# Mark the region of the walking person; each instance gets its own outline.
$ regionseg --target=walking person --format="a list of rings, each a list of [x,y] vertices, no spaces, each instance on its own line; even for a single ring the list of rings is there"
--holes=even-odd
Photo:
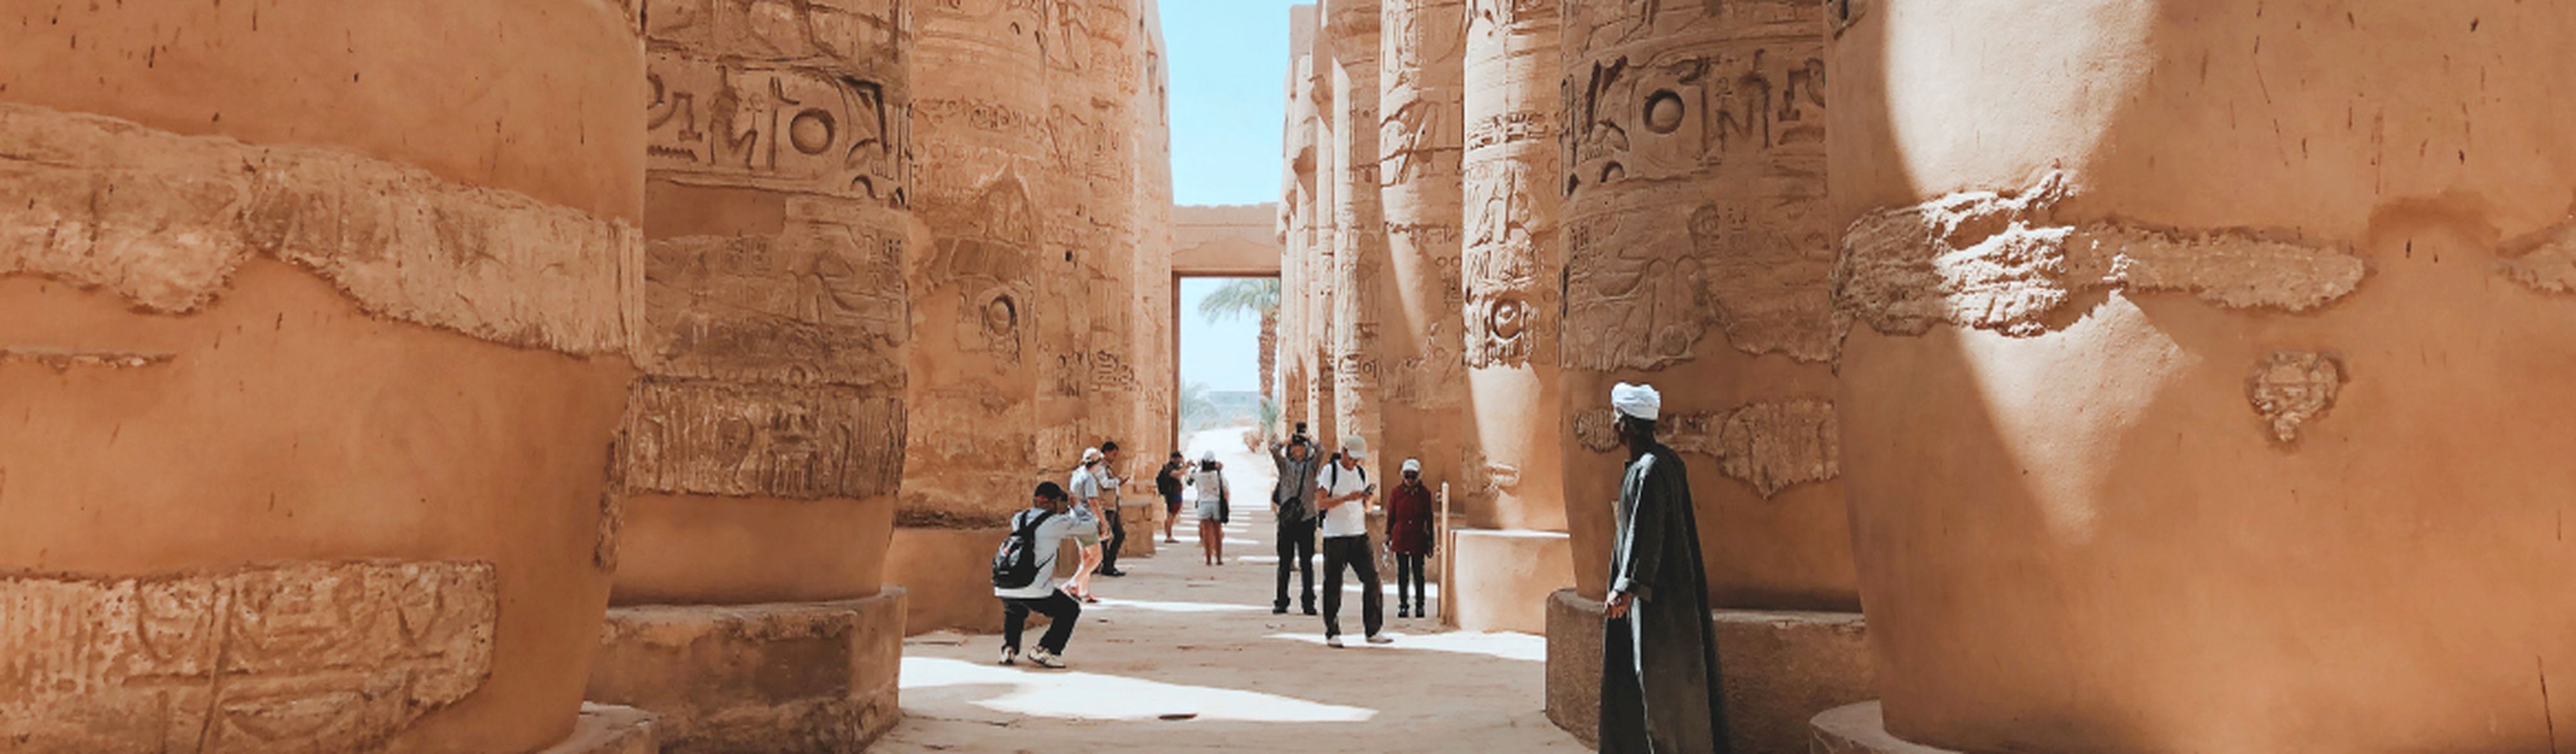
[[[1116,578],[1128,575],[1117,567],[1117,561],[1126,538],[1122,517],[1121,496],[1124,479],[1119,470],[1123,455],[1117,442],[1109,441],[1099,446],[1104,458],[1096,468],[1102,506],[1099,510],[1105,526],[1105,548],[1097,571],[1099,575]]]
[[[1041,482],[1033,493],[1032,507],[1015,515],[1011,521],[1013,533],[995,559],[995,594],[1003,603],[1005,624],[1000,665],[1015,665],[1022,657],[1022,642],[1026,620],[1031,612],[1047,616],[1051,621],[1037,648],[1025,654],[1028,661],[1043,668],[1064,668],[1061,657],[1077,624],[1083,606],[1074,597],[1058,589],[1053,576],[1061,542],[1082,526],[1069,515],[1069,493],[1053,482]]]
[[[1320,467],[1309,439],[1300,432],[1284,444],[1274,443],[1270,450],[1278,472],[1276,485],[1271,498],[1276,527],[1278,560],[1274,614],[1285,614],[1290,604],[1288,586],[1292,569],[1301,576],[1303,613],[1317,615],[1313,559],[1315,551],[1317,481]]]
[[[1230,519],[1230,491],[1214,452],[1210,451],[1205,454],[1189,483],[1199,492],[1195,512],[1205,565],[1220,566],[1224,563],[1222,526]]]
[[[1435,547],[1434,517],[1432,495],[1420,479],[1421,463],[1415,459],[1407,459],[1402,466],[1403,481],[1388,494],[1386,506],[1389,547],[1395,558],[1399,618],[1430,617],[1430,607],[1425,596],[1425,566]],[[1411,590],[1409,600],[1407,589],[1408,582]]]
[[[1089,448],[1084,451],[1080,465],[1072,473],[1066,486],[1070,488],[1071,505],[1069,514],[1074,523],[1073,537],[1079,546],[1080,560],[1077,571],[1070,581],[1068,591],[1089,604],[1099,602],[1091,589],[1093,572],[1101,566],[1103,525],[1098,512],[1102,503],[1100,479],[1096,472],[1106,456],[1097,448]]]
[[[1366,450],[1355,436],[1344,440],[1337,463],[1325,470],[1320,481],[1321,496],[1317,504],[1323,512],[1323,549],[1325,576],[1323,614],[1328,647],[1343,648],[1340,613],[1343,596],[1343,574],[1346,567],[1355,572],[1361,583],[1364,634],[1368,643],[1383,644],[1392,641],[1381,633],[1383,622],[1383,597],[1375,553],[1370,547],[1367,526],[1367,508],[1378,492],[1359,465],[1366,457]]]
[[[1178,540],[1174,536],[1174,528],[1180,515],[1186,476],[1190,473],[1190,466],[1181,452],[1174,450],[1158,474],[1156,480],[1156,487],[1166,506],[1165,529],[1165,544],[1177,544]]]
[[[1655,439],[1661,396],[1651,387],[1620,383],[1611,394],[1617,433],[1630,452],[1615,511],[1609,595],[1606,601],[1598,740],[1602,754],[1652,754],[1724,751],[1728,741],[1718,689],[1720,667],[1712,646],[1712,627],[1695,512],[1682,458]]]

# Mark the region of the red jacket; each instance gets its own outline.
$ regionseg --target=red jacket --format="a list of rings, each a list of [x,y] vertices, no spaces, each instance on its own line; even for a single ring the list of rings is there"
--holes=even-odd
[[[1405,481],[1389,494],[1387,505],[1387,531],[1391,552],[1402,555],[1429,554],[1433,549],[1435,518],[1432,495],[1426,487],[1418,481]]]

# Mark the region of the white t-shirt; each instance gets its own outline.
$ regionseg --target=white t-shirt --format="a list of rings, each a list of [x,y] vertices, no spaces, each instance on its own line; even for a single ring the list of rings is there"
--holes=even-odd
[[[1035,548],[1032,553],[1037,567],[1037,578],[1028,586],[1016,589],[996,587],[993,591],[998,598],[1041,599],[1051,596],[1059,582],[1055,579],[1056,565],[1062,540],[1070,536],[1077,523],[1070,515],[1059,514],[1050,516],[1032,530]],[[1014,532],[1034,521],[1046,512],[1036,509],[1029,509],[1016,514],[1010,522]]]
[[[1365,505],[1359,500],[1351,500],[1325,512],[1321,535],[1327,538],[1365,535],[1367,518]],[[1318,486],[1322,493],[1318,500],[1319,507],[1323,500],[1357,492],[1370,486],[1361,468],[1345,468],[1337,463],[1326,466],[1318,473]]]

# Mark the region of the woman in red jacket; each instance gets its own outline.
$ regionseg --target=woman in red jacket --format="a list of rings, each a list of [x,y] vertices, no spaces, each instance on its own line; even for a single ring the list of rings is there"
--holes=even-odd
[[[1430,607],[1424,595],[1425,563],[1434,548],[1434,526],[1431,495],[1420,479],[1421,463],[1409,458],[1402,467],[1404,481],[1387,497],[1387,534],[1390,550],[1395,555],[1397,574],[1395,583],[1399,600],[1399,618],[1429,617]],[[1409,598],[1406,589],[1409,582],[1411,590]]]

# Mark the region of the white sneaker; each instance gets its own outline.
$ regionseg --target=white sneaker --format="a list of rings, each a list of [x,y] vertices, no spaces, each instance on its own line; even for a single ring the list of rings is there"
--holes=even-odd
[[[1328,647],[1337,649],[1344,648],[1344,643],[1339,636],[1327,637],[1326,644]]]
[[[1059,656],[1043,647],[1041,647],[1029,652],[1027,656],[1031,663],[1044,668],[1059,669],[1067,667]]]
[[[1372,644],[1391,644],[1393,640],[1389,637],[1379,634],[1373,634],[1366,637],[1366,642]]]
[[[1017,664],[1017,660],[1019,656],[1019,650],[1012,648],[1005,648],[1002,652],[999,662],[1000,665],[1009,666],[1013,666]]]

